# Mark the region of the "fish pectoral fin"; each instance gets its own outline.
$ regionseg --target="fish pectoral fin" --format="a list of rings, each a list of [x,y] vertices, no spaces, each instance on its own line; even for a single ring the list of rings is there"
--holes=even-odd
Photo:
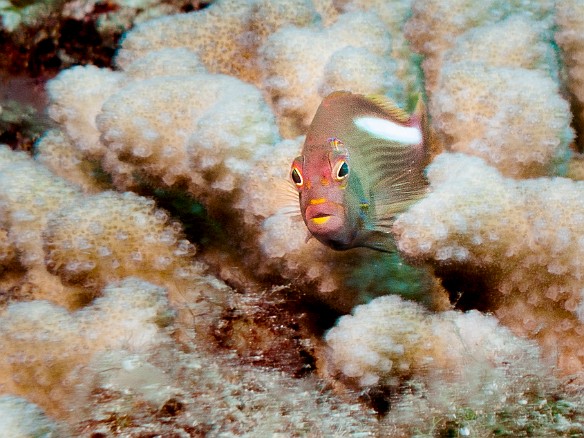
[[[377,251],[389,253],[393,253],[397,252],[397,248],[393,236],[388,232],[373,230],[362,233],[355,241],[356,246],[366,247]]]

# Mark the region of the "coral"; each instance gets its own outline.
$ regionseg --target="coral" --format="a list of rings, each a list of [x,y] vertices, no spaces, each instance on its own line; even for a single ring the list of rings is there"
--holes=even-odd
[[[186,48],[166,48],[151,51],[126,67],[125,73],[126,81],[147,79],[162,76],[182,76],[208,72],[196,54]]]
[[[113,69],[88,66],[65,70],[49,82],[50,115],[57,125],[37,143],[34,159],[0,147],[0,348],[0,392],[23,395],[63,421],[73,435],[316,435],[364,434],[391,436],[516,433],[581,432],[582,402],[559,406],[568,393],[547,375],[582,372],[581,222],[583,184],[552,176],[567,174],[576,179],[580,165],[569,155],[571,113],[562,93],[576,82],[576,19],[558,18],[558,36],[571,77],[558,62],[552,40],[553,1],[467,1],[290,0],[286,2],[218,0],[203,10],[144,22],[126,34]],[[337,253],[306,237],[305,225],[296,216],[299,199],[286,188],[290,162],[298,154],[305,129],[322,97],[336,88],[388,95],[407,107],[418,90],[429,95],[429,115],[441,147],[453,153],[440,154],[428,170],[431,185],[427,196],[399,217],[393,228],[402,256],[361,249]],[[66,13],[82,16],[98,3],[91,0],[71,2]],[[420,57],[411,52],[401,32],[405,29],[414,49],[424,55],[425,91],[419,71]],[[364,302],[326,333],[337,316]],[[113,9],[103,21],[105,28],[117,25]],[[519,418],[514,425],[503,421],[506,411]],[[145,3],[124,2],[139,11]]]
[[[318,16],[310,0],[295,0],[284,2],[273,2],[266,0],[258,0],[242,2],[235,0],[218,0],[202,12],[166,17],[144,23],[125,35],[121,49],[116,58],[117,65],[125,70],[129,64],[149,52],[157,49],[185,47],[198,54],[203,63],[210,72],[230,74],[247,81],[253,82],[258,80],[259,74],[255,61],[257,49],[269,34],[286,25],[307,25],[316,20]]]
[[[61,284],[58,278],[52,276],[45,270],[41,235],[49,213],[60,208],[81,195],[80,191],[74,186],[50,173],[47,169],[31,160],[23,153],[14,153],[4,146],[0,150],[0,183],[2,187],[0,194],[0,213],[1,221],[7,234],[5,243],[16,251],[18,262],[27,272],[26,277],[20,280],[20,287],[25,294],[27,288],[33,288],[32,295],[39,299],[48,299],[67,306],[75,306],[87,299],[84,293],[75,288],[68,288]],[[11,263],[16,262],[9,257]]]
[[[2,19],[2,30],[9,32],[13,32],[21,26],[33,26],[37,24],[48,17],[51,13],[59,8],[64,4],[66,0],[52,0],[46,1],[24,0],[2,0],[0,3],[0,16]]]
[[[572,95],[572,101],[575,123],[577,129],[580,134],[578,137],[578,147],[581,153],[584,149],[584,135],[581,133],[584,132],[584,82],[582,78],[584,77],[584,38],[582,30],[584,27],[584,3],[580,0],[568,0],[557,3],[557,7],[556,22],[558,26],[556,36],[556,40],[562,51],[563,60],[567,68],[567,86]]]
[[[297,225],[299,239],[293,239],[276,229],[267,233],[262,221],[276,213],[283,206],[296,202],[279,190],[287,176],[289,164],[300,148],[301,139],[279,141],[274,115],[255,88],[233,78],[221,75],[197,72],[200,67],[195,54],[184,48],[162,49],[155,45],[152,52],[141,51],[133,63],[123,64],[125,70],[111,88],[107,81],[96,99],[90,101],[80,114],[97,113],[96,129],[88,124],[84,135],[75,139],[67,127],[67,132],[89,162],[101,156],[100,164],[111,176],[117,190],[138,189],[145,184],[184,190],[204,203],[210,215],[221,218],[223,226],[234,231],[241,247],[254,256],[246,258],[244,268],[268,276],[277,269],[284,282],[301,277],[303,285],[338,307],[346,310],[366,297],[377,296],[396,287],[402,290],[403,264],[389,260],[374,261],[378,256],[366,257],[363,252],[341,255],[317,248],[320,258],[315,263],[313,246],[303,245],[305,232]],[[347,86],[347,81],[366,82],[361,69],[348,70],[345,66],[346,57],[353,57],[368,68],[367,74],[370,79],[387,78],[386,61],[378,55],[388,52],[390,41],[382,23],[371,14],[360,13],[353,17],[341,17],[331,28],[313,31],[329,40],[337,38],[340,31],[346,38],[323,73],[332,86]],[[60,108],[68,108],[68,97],[76,93],[77,87],[97,72],[92,69],[71,69],[56,78],[58,86],[50,86],[51,113],[60,114]],[[441,301],[440,291],[426,296],[429,289],[438,289],[429,275],[410,271],[416,285],[411,294],[429,302]],[[357,28],[368,28],[360,38],[369,49],[347,47],[350,41],[354,46]],[[345,286],[365,293],[346,293],[342,300],[329,293]],[[373,277],[365,274],[372,263],[390,266]],[[141,32],[140,28],[129,34],[126,48],[138,43]],[[270,248],[295,246],[297,254],[276,253]],[[359,267],[355,270],[368,278],[366,285],[359,282],[360,276],[345,268],[351,264]],[[272,220],[285,227],[290,217],[275,216]],[[256,242],[258,238],[271,243],[261,253]],[[70,107],[70,120],[78,118],[78,111],[74,105]],[[94,81],[98,86],[107,75],[99,72]],[[223,261],[207,255],[209,263],[223,265]],[[310,34],[306,29],[288,28],[290,32]],[[89,143],[95,144],[95,154],[82,145]],[[375,38],[375,45],[364,41],[367,36]],[[367,17],[377,21],[362,26]],[[400,281],[390,279],[398,270]],[[292,74],[287,66],[281,74]],[[169,19],[156,22],[163,27]],[[188,17],[176,16],[178,22]],[[207,56],[197,51],[202,60]],[[282,258],[287,259],[282,270]],[[101,144],[91,143],[100,138]]]
[[[444,53],[444,63],[455,63],[459,62],[472,63],[483,63],[488,66],[495,67],[509,67],[533,70],[539,70],[558,81],[558,63],[554,47],[550,44],[551,36],[549,29],[549,23],[543,20],[539,21],[534,20],[524,13],[517,13],[511,15],[504,20],[470,29],[458,37],[452,47]],[[479,45],[482,50],[475,50]]]
[[[424,68],[426,91],[431,94],[436,90],[445,52],[459,42],[459,37],[471,29],[501,21],[514,14],[520,13],[534,21],[541,23],[535,26],[549,28],[553,23],[554,0],[546,0],[535,2],[491,0],[480,2],[472,0],[455,0],[448,2],[437,0],[424,1],[420,0],[414,0],[412,4],[412,15],[405,26],[405,33],[414,50],[424,55],[425,59],[422,64]],[[497,41],[497,45],[506,46],[506,37],[501,45],[501,40]]]
[[[384,0],[335,0],[335,4],[340,11],[346,13],[352,13],[358,11],[364,11],[375,12],[386,26],[391,36],[391,60],[396,63],[394,75],[399,79],[399,87],[404,89],[404,95],[415,99],[417,95],[423,88],[423,78],[419,71],[419,61],[416,54],[411,50],[410,45],[404,34],[404,26],[411,13],[412,0],[393,0],[389,2]],[[390,93],[396,93],[393,89]]]
[[[414,14],[408,25],[408,35],[416,49],[427,55],[423,65],[426,76],[426,89],[430,94],[430,107],[433,125],[442,148],[455,152],[463,152],[481,157],[499,169],[504,175],[519,178],[566,174],[571,152],[569,147],[574,135],[570,125],[572,117],[567,102],[562,98],[556,50],[552,40],[551,24],[553,16],[550,3],[545,2],[527,7],[520,7],[512,2],[487,2],[476,5],[470,2],[461,1],[449,6],[446,23],[435,29],[433,22],[428,21],[430,11],[443,6],[436,4],[418,9],[414,3]],[[437,31],[431,34],[419,32],[428,26]]]
[[[358,304],[387,293],[403,293],[412,299],[423,302],[434,309],[445,309],[444,291],[428,270],[409,266],[402,261],[399,256],[372,252],[366,249],[355,249],[344,252],[332,252],[313,238],[305,242],[307,232],[303,223],[298,219],[285,214],[277,214],[270,217],[264,222],[259,241],[263,254],[267,259],[261,269],[278,270],[279,274],[286,279],[294,279],[298,286],[305,282],[312,287],[311,293],[335,308],[344,311]]]
[[[50,117],[60,124],[79,150],[90,158],[99,159],[106,153],[99,140],[99,134],[95,125],[95,119],[105,99],[115,91],[119,89],[122,74],[105,69],[100,69],[94,66],[77,66],[62,72],[47,84],[47,90],[51,100],[49,111]]]
[[[142,433],[169,435],[180,433],[186,435],[272,436],[276,435],[295,436],[315,434],[326,436],[361,433],[376,434],[376,421],[370,411],[364,410],[356,403],[341,402],[315,378],[294,379],[275,370],[243,366],[229,358],[220,355],[210,358],[195,352],[186,354],[176,351],[160,351],[154,354],[140,354],[116,353],[99,356],[90,364],[84,386],[93,390],[80,410],[86,419],[74,428],[77,433],[90,431],[99,433],[130,436]]]
[[[9,436],[15,438],[46,437],[57,436],[58,429],[55,423],[47,418],[41,410],[35,405],[22,398],[9,395],[0,397],[0,432],[5,436]],[[66,434],[62,434],[59,436],[66,436]]]
[[[49,270],[60,277],[65,283],[80,284],[87,288],[102,288],[105,284],[130,276],[137,276],[144,279],[157,278],[159,282],[166,278],[181,274],[175,271],[188,271],[194,249],[192,245],[181,237],[181,227],[178,223],[170,224],[167,212],[155,208],[154,201],[129,193],[103,192],[92,197],[83,199],[71,203],[50,215],[43,234],[46,263]],[[103,215],[103,211],[108,211],[108,216]]]
[[[35,144],[35,157],[36,161],[44,166],[56,175],[74,184],[82,189],[84,193],[96,193],[108,189],[108,185],[104,177],[100,175],[99,167],[94,162],[87,160],[81,150],[76,147],[73,142],[63,131],[56,129],[52,129],[47,131]]]
[[[525,372],[543,376],[543,368],[539,362],[539,352],[535,343],[513,336],[508,329],[500,326],[496,318],[473,311],[465,313],[454,311],[431,314],[418,304],[405,301],[397,296],[386,296],[375,299],[366,305],[357,306],[350,315],[343,316],[325,337],[330,350],[330,367],[362,388],[376,385],[397,387],[411,377],[429,391],[431,404],[442,409],[453,401],[477,409],[504,401],[504,394],[511,389],[518,391]],[[471,393],[471,398],[465,399]]]
[[[0,344],[4,353],[0,366],[0,387],[3,392],[26,395],[53,415],[68,421],[74,437],[87,430],[128,435],[142,431],[174,433],[179,430],[215,433],[262,435],[307,433],[316,430],[325,435],[375,429],[374,416],[354,403],[341,403],[313,377],[299,381],[275,370],[245,367],[233,359],[219,354],[210,357],[199,350],[186,353],[176,348],[169,335],[173,331],[172,316],[163,289],[134,278],[106,286],[101,297],[83,309],[71,314],[60,308],[43,301],[13,304],[0,316]]]
[[[375,13],[360,12],[341,15],[333,25],[323,28],[285,28],[270,36],[260,50],[264,73],[263,88],[269,92],[285,136],[299,133],[306,129],[323,97],[334,89],[342,89],[362,93],[390,94],[399,101],[403,100],[402,85],[395,77],[395,64],[387,59],[391,49],[391,36],[384,24]],[[358,65],[364,68],[351,68],[350,65]],[[298,59],[302,59],[301,64],[294,61]]]
[[[271,145],[278,137],[273,116],[260,94],[255,88],[236,79],[221,75],[199,74],[198,75],[163,77],[134,82],[112,96],[104,103],[102,111],[97,120],[104,144],[122,161],[128,162],[148,177],[162,181],[167,186],[186,184],[191,193],[205,200],[209,187],[219,193],[233,191],[241,179],[247,175],[248,163],[254,157],[254,149],[263,144]],[[116,168],[103,165],[106,169],[115,175],[119,173]]]
[[[0,315],[0,344],[4,353],[0,365],[0,387],[3,393],[25,396],[53,414],[64,416],[68,411],[68,401],[74,396],[75,382],[80,381],[76,374],[97,352],[110,350],[125,349],[139,352],[154,348],[170,340],[168,334],[161,327],[166,326],[172,316],[163,289],[137,279],[131,278],[105,288],[102,297],[95,300],[93,304],[72,314],[60,307],[41,300],[12,304]]]
[[[162,48],[186,48],[196,53],[209,72],[230,74],[245,81],[260,85],[269,93],[279,117],[279,124],[286,138],[297,135],[307,126],[322,97],[335,87],[371,93],[389,93],[401,99],[403,87],[395,77],[395,63],[386,57],[392,49],[390,37],[383,22],[373,12],[338,15],[330,4],[300,0],[274,3],[262,0],[239,2],[224,0],[215,3],[202,13],[185,14],[152,21],[138,27],[126,35],[117,58],[117,65],[124,70],[133,62],[150,52]],[[409,60],[400,64],[400,80],[414,82],[409,78],[416,75],[409,70]],[[299,68],[293,61],[301,55],[304,62]],[[363,65],[367,68],[348,70],[347,65]],[[349,47],[362,49],[338,52]]]
[[[480,159],[461,154],[443,154],[436,159],[428,170],[432,191],[430,195],[399,217],[394,226],[400,250],[412,259],[431,261],[439,265],[458,266],[468,272],[483,277],[486,282],[485,296],[475,297],[475,301],[487,301],[501,321],[517,334],[538,340],[547,358],[555,362],[563,373],[581,371],[583,352],[580,346],[584,329],[581,308],[583,283],[580,263],[583,249],[579,230],[584,220],[583,184],[562,178],[516,181],[507,179]]]
[[[555,81],[543,72],[518,68],[492,67],[479,63],[466,62],[448,63],[443,67],[439,90],[434,93],[431,106],[434,117],[434,125],[444,138],[449,150],[456,152],[462,152],[481,157],[497,168],[506,176],[521,178],[565,174],[570,154],[569,145],[573,138],[573,132],[570,126],[571,116],[568,103],[561,97]]]

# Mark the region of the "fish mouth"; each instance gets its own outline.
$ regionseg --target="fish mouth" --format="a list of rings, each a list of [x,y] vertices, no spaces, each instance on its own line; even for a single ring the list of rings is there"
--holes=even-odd
[[[317,225],[321,225],[327,223],[330,219],[333,216],[328,214],[323,213],[319,213],[311,217],[310,220],[313,223]]]
[[[339,230],[343,226],[344,210],[341,205],[331,202],[325,202],[321,203],[308,205],[305,211],[305,222],[310,232],[314,234],[328,234]]]

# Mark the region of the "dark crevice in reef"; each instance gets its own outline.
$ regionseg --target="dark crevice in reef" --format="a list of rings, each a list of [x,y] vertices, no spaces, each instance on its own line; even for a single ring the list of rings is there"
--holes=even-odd
[[[123,26],[110,26],[107,31],[99,30],[99,21],[109,14],[122,12],[119,5],[114,2],[103,0],[95,3],[92,10],[85,13],[82,19],[65,17],[63,12],[57,8],[46,16],[38,18],[28,25],[21,25],[11,33],[0,26],[0,121],[0,143],[8,145],[14,149],[30,152],[34,143],[48,127],[49,119],[45,111],[46,100],[44,86],[47,81],[57,75],[60,71],[75,65],[91,65],[110,68],[120,40],[125,30]],[[178,9],[183,12],[196,11],[207,7],[212,1],[184,0]],[[6,97],[6,90],[15,90],[21,93],[17,97]],[[26,6],[27,2],[13,2],[18,6]]]
[[[390,399],[392,392],[390,388],[381,386],[369,388],[365,391],[359,396],[359,400],[363,403],[368,406],[376,412],[379,417],[382,417],[386,414],[391,410],[391,403]]]
[[[464,266],[441,266],[434,271],[442,281],[443,286],[449,294],[450,301],[455,309],[465,311],[475,309],[483,312],[487,312],[495,306],[493,294],[488,292],[490,288],[485,279],[493,279],[493,275],[487,274],[481,270],[477,270],[476,267]]]

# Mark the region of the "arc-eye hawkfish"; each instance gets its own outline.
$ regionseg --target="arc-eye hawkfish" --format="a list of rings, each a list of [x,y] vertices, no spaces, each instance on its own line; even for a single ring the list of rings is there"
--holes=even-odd
[[[423,171],[429,157],[427,118],[424,104],[420,96],[414,112],[410,115],[384,96],[369,96],[338,91],[330,94],[322,102],[309,128],[301,154],[292,163],[290,176],[298,191],[302,217],[311,235],[324,244],[336,250],[343,250],[355,247],[366,247],[385,252],[395,252],[395,244],[391,234],[391,227],[396,215],[406,209],[426,192],[427,184]]]

